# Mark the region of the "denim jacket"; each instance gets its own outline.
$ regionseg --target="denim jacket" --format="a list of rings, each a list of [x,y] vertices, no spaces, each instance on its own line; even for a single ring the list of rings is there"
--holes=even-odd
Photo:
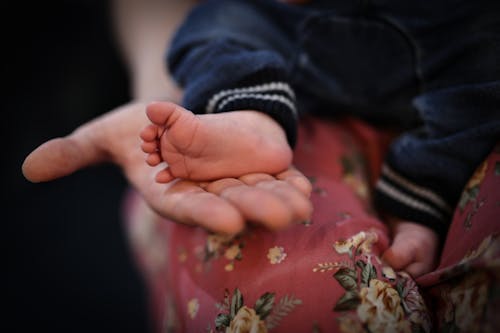
[[[474,170],[500,139],[500,2],[479,0],[407,1],[388,0],[358,1],[345,0],[311,1],[305,5],[293,5],[267,0],[208,0],[200,3],[189,15],[176,34],[167,57],[169,70],[185,92],[183,105],[196,113],[206,113],[253,109],[267,113],[282,125],[292,146],[296,141],[297,122],[301,114],[308,113],[331,117],[345,115],[357,116],[376,124],[396,126],[404,131],[392,144],[376,187],[376,200],[381,209],[401,218],[422,223],[444,236],[462,189]]]

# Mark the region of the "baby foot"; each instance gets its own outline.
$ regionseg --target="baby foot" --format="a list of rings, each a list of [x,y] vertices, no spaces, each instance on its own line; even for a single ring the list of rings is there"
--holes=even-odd
[[[193,180],[210,180],[222,178],[235,177],[250,173],[260,173],[275,174],[284,170],[291,164],[292,152],[287,142],[284,131],[272,118],[258,111],[239,111],[215,114],[197,115],[173,103],[167,102],[155,102],[148,106],[146,112],[151,124],[145,127],[139,135],[143,141],[142,150],[148,154],[146,162],[151,166],[155,166],[163,162],[167,162],[167,167],[156,175],[156,181],[160,183],[167,183],[176,178],[181,178]]]

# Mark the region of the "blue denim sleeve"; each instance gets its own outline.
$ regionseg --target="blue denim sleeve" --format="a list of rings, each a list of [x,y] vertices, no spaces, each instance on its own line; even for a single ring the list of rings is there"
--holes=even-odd
[[[204,1],[193,10],[181,26],[173,40],[167,59],[170,72],[184,90],[183,105],[196,113],[204,113],[223,112],[250,109],[262,111],[270,115],[285,129],[289,143],[293,146],[296,140],[296,123],[297,113],[295,103],[295,95],[288,81],[287,65],[282,55],[289,49],[285,33],[270,20],[265,8],[260,8],[264,1],[219,1]]]
[[[402,30],[411,31],[418,62],[417,69],[421,76],[421,93],[413,99],[413,104],[423,121],[423,126],[417,130],[404,133],[392,144],[376,188],[376,201],[381,208],[401,218],[427,225],[445,237],[453,213],[462,191],[475,169],[486,157],[500,139],[500,59],[500,13],[498,5],[491,7],[474,6],[470,3],[450,12],[450,16],[437,12],[433,14],[439,17],[439,26],[434,29],[429,29],[435,22],[430,21],[427,26],[420,21],[414,26],[401,24]]]

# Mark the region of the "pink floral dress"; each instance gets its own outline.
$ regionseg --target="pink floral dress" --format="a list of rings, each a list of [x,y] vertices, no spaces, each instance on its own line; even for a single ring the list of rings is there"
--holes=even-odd
[[[231,238],[160,219],[132,192],[127,202],[127,224],[131,242],[150,293],[152,317],[157,332],[428,332],[432,331],[447,332],[498,332],[500,303],[500,242],[497,236],[500,229],[500,149],[495,150],[471,180],[464,192],[443,250],[441,262],[437,270],[415,281],[406,272],[396,272],[381,261],[379,256],[389,245],[388,231],[370,205],[371,190],[391,135],[379,132],[359,121],[346,120],[336,124],[307,118],[301,125],[294,163],[312,181],[314,188],[311,199],[314,206],[313,218],[281,232],[272,232],[256,227],[249,227],[244,233]]]

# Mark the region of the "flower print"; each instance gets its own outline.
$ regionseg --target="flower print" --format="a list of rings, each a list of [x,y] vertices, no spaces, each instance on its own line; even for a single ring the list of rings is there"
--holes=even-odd
[[[362,254],[367,254],[371,253],[373,244],[378,241],[378,237],[376,232],[372,231],[362,231],[357,234],[353,236],[346,240],[339,240],[334,243],[334,247],[336,252],[340,254],[351,253],[352,249],[357,249]]]
[[[206,249],[208,253],[214,253],[218,252],[222,245],[226,244],[232,240],[232,236],[228,235],[220,234],[210,234],[207,238],[206,245]]]
[[[278,264],[282,262],[286,257],[288,255],[284,252],[284,248],[282,247],[275,246],[275,247],[269,249],[267,256],[271,264]]]
[[[485,161],[477,168],[473,175],[469,180],[462,192],[458,205],[461,211],[463,211],[469,202],[475,202],[479,193],[479,188],[482,182],[485,177],[489,162]]]
[[[194,298],[190,300],[189,300],[187,304],[187,308],[188,316],[192,319],[194,319],[196,316],[199,310],[199,306],[200,307],[198,299]]]
[[[357,309],[358,316],[363,323],[367,325],[368,329],[372,332],[411,332],[411,326],[409,321],[405,320],[405,315],[398,292],[387,283],[377,279],[371,279],[368,287],[363,287],[359,294],[361,302]]]
[[[245,306],[243,294],[236,288],[231,296],[226,289],[223,303],[217,303],[216,306],[220,311],[215,320],[215,327],[217,332],[234,333],[238,332],[243,333],[249,332],[256,333],[263,333],[273,329],[280,325],[281,321],[291,313],[297,306],[302,304],[302,301],[292,295],[285,295],[275,303],[275,294],[268,292],[262,294],[253,307]]]
[[[354,317],[349,315],[345,315],[337,318],[339,325],[340,332],[345,333],[366,333],[365,329],[357,317]]]
[[[384,266],[382,267],[382,271],[383,277],[384,277],[389,280],[394,281],[396,278],[396,274],[393,269],[389,266]]]
[[[236,260],[240,261],[243,257],[242,249],[244,248],[244,243],[238,235],[211,234],[207,236],[203,250],[199,257],[200,261],[207,263],[211,261],[223,258],[229,261],[224,267],[225,271],[231,271],[234,269]]]
[[[466,190],[473,188],[480,185],[485,177],[488,166],[488,162],[484,161],[475,171],[474,173],[468,182],[465,187]]]
[[[489,249],[493,247],[494,241],[494,237],[493,235],[489,235],[484,239],[478,247],[477,249],[470,251],[469,250],[465,256],[464,256],[460,262],[460,264],[470,261],[476,258],[493,251],[488,251]],[[488,256],[487,260],[488,259],[493,259],[493,256]]]
[[[482,272],[476,272],[478,273],[466,275],[462,281],[452,288],[443,290],[442,296],[446,303],[450,305],[446,307],[445,318],[453,321],[453,324],[462,332],[467,332],[474,331],[480,325],[483,318],[484,310],[488,301],[488,294],[489,278],[486,273]]]
[[[397,290],[402,300],[401,303],[406,313],[410,313],[409,320],[414,326],[419,327],[425,332],[431,332],[431,323],[427,308],[415,282],[406,272],[400,271],[402,272],[398,272],[398,281]]]
[[[226,259],[231,260],[238,259],[241,255],[240,248],[238,244],[235,244],[226,249],[224,255]]]
[[[229,263],[224,266],[225,271],[229,272],[234,270],[234,261],[233,261]]]
[[[350,252],[352,248],[357,248],[366,238],[366,234],[363,230],[357,234],[353,236],[346,240],[339,240],[335,242],[334,247],[337,252],[337,253],[341,254],[348,253]]]
[[[424,302],[418,291],[417,286],[410,276],[404,273],[396,273],[392,268],[385,265],[373,251],[373,246],[379,240],[377,231],[372,229],[360,232],[347,239],[338,240],[333,245],[334,250],[340,254],[348,254],[349,261],[318,263],[312,272],[326,272],[332,270],[337,270],[332,276],[346,292],[336,301],[333,311],[345,313],[338,318],[339,331],[345,333],[372,332],[409,332],[415,331],[424,332],[430,332],[431,326],[430,319]]]
[[[256,312],[253,308],[250,308],[246,306],[242,306],[238,311],[235,316],[231,321],[229,327],[226,328],[226,333],[264,333],[268,332],[265,323]]]
[[[365,173],[366,162],[362,155],[358,153],[355,153],[348,156],[344,156],[341,158],[341,162],[343,169],[343,180],[356,194],[360,199],[366,200],[369,198],[370,194],[368,182],[366,178],[366,171]]]
[[[366,180],[365,180],[360,177],[353,174],[347,174],[343,177],[343,181],[353,189],[358,196],[362,199],[368,199],[370,194],[368,186]]]
[[[334,247],[337,253],[341,254],[350,253],[353,246],[352,242],[349,238],[348,240],[339,240],[334,243]]]
[[[378,236],[376,232],[370,231],[366,233],[366,235],[365,240],[362,242],[358,249],[361,254],[368,254],[372,252],[373,243],[374,245],[378,240]]]

